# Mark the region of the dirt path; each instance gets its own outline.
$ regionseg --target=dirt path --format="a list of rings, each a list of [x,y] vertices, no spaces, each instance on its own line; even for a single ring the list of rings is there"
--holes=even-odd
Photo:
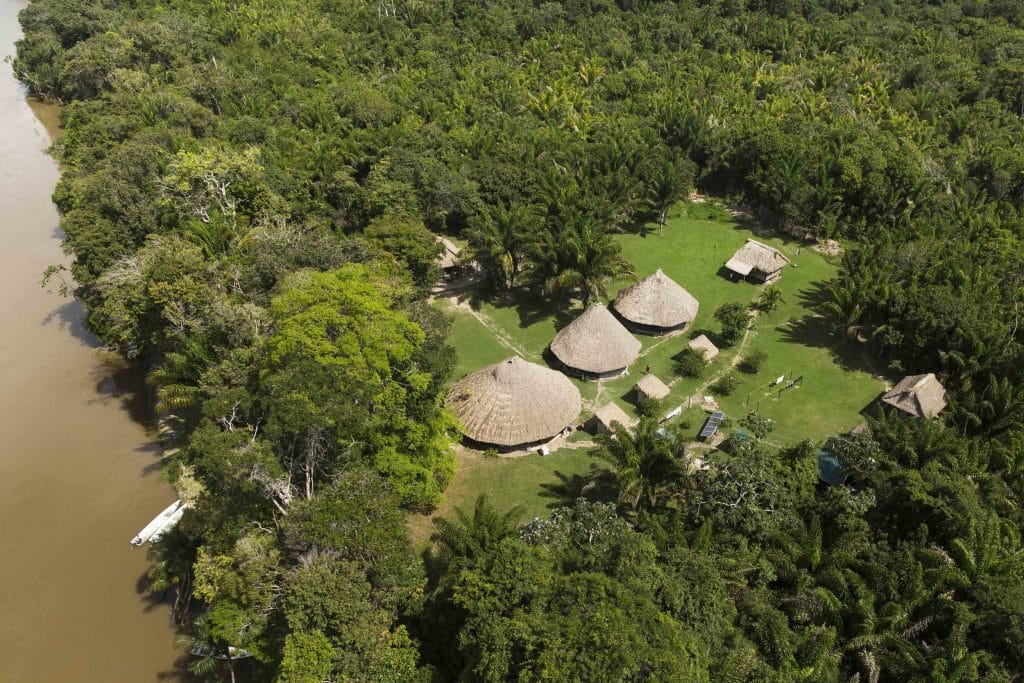
[[[727,366],[723,367],[714,375],[701,384],[695,391],[693,395],[687,399],[687,405],[702,401],[706,391],[740,363],[744,356],[745,351],[753,337],[756,336],[756,329],[752,324],[745,332],[740,344],[736,348],[736,353]],[[669,388],[676,383],[680,378],[676,378],[669,384]]]
[[[447,296],[442,298],[447,301],[454,307],[468,312],[490,332],[492,333],[497,341],[517,355],[525,359],[539,359],[539,356],[528,352],[517,345],[498,324],[494,322],[486,315],[476,310],[466,301],[462,300],[457,296]]]

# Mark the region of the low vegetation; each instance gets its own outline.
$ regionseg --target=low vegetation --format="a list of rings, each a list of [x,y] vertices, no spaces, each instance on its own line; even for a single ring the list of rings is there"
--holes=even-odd
[[[98,338],[147,372],[156,417],[176,441],[165,475],[193,495],[194,505],[152,551],[152,588],[177,594],[174,616],[204,657],[191,658],[193,670],[210,679],[423,681],[446,680],[1015,681],[1024,676],[1024,457],[1024,348],[1021,344],[1024,6],[999,0],[803,0],[366,3],[35,0],[21,14],[25,34],[12,67],[35,95],[64,104],[65,134],[54,150],[64,170],[54,196],[78,294]],[[516,353],[539,363],[552,336],[585,305],[660,267],[701,302],[697,318],[682,336],[643,339],[642,358],[622,379],[580,385],[588,409],[612,400],[628,410],[640,363],[672,386],[664,405],[684,407],[680,422],[662,430],[649,418],[592,446],[512,459],[451,452],[456,427],[442,400],[454,377]],[[948,406],[936,420],[896,418],[871,405],[889,381],[935,371],[948,391]],[[480,284],[460,302],[429,303],[440,234],[462,238],[480,267]],[[783,251],[791,263],[767,289],[719,275],[726,260],[751,236]],[[739,416],[753,439],[735,438],[732,420],[723,421],[728,450],[689,444],[703,413],[687,400],[710,390],[726,415]],[[688,336],[704,333],[723,349],[701,377],[673,376]],[[843,486],[818,484],[819,444],[843,462]],[[757,374],[733,372],[740,359],[768,354]],[[735,198],[735,213],[692,194]],[[432,535],[425,510],[445,517]],[[236,662],[229,646],[253,654]]]

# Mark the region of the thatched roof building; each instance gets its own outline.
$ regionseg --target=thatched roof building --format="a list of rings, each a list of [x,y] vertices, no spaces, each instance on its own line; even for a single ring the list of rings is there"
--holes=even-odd
[[[607,376],[619,374],[638,357],[642,344],[602,305],[593,305],[559,332],[550,345],[551,352],[569,369],[586,375]]]
[[[640,281],[621,290],[613,303],[616,312],[632,327],[642,332],[660,333],[679,328],[693,321],[697,314],[699,303],[691,294],[658,269],[655,273]]]
[[[588,422],[587,427],[596,433],[610,434],[613,433],[613,423],[620,423],[624,428],[631,429],[637,421],[632,418],[615,403],[608,403],[595,410],[594,414]]]
[[[710,361],[719,354],[719,350],[715,345],[706,335],[703,334],[691,340],[688,344],[689,348],[698,351],[703,352],[706,361]]]
[[[725,265],[727,269],[745,278],[760,282],[769,282],[778,279],[781,275],[782,268],[789,263],[789,259],[776,249],[749,238],[746,242]]]
[[[446,271],[457,268],[461,265],[461,248],[443,236],[436,236],[436,241],[442,245],[442,251],[435,261],[435,265]]]
[[[934,417],[945,408],[946,404],[945,396],[946,392],[933,373],[907,376],[903,379],[891,390],[883,395],[882,401],[886,404],[913,416],[928,418]]]
[[[661,400],[668,396],[670,392],[669,387],[653,374],[647,373],[636,383],[637,401],[640,405],[650,399]]]
[[[541,442],[555,436],[576,419],[581,411],[581,397],[577,388],[564,374],[526,361],[516,356],[479,370],[456,383],[449,392],[446,404],[459,418],[464,434],[473,441],[508,448]]]

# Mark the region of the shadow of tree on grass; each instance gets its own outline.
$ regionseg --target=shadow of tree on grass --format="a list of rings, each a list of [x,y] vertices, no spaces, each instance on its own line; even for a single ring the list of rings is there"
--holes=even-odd
[[[558,481],[540,484],[543,491],[540,496],[552,500],[546,506],[551,509],[573,505],[577,499],[582,498],[592,502],[614,502],[616,498],[615,492],[609,485],[608,469],[594,463],[587,473],[566,474],[557,470],[553,473]]]

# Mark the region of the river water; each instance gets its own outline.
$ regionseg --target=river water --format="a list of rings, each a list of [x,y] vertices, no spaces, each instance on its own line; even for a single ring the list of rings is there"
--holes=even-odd
[[[56,213],[49,199],[58,176],[57,164],[44,153],[56,129],[57,111],[52,106],[30,105],[7,64],[0,64],[0,681],[148,681],[181,679],[182,655],[173,648],[168,605],[154,601],[145,589],[146,550],[130,550],[128,542],[138,530],[175,497],[159,476],[159,452],[148,429],[138,421],[146,414],[132,390],[131,373],[113,373],[99,358],[96,341],[84,328],[79,303],[45,292],[38,283],[46,266],[62,262]],[[16,17],[24,1],[0,0],[0,55],[10,55],[20,33]]]

